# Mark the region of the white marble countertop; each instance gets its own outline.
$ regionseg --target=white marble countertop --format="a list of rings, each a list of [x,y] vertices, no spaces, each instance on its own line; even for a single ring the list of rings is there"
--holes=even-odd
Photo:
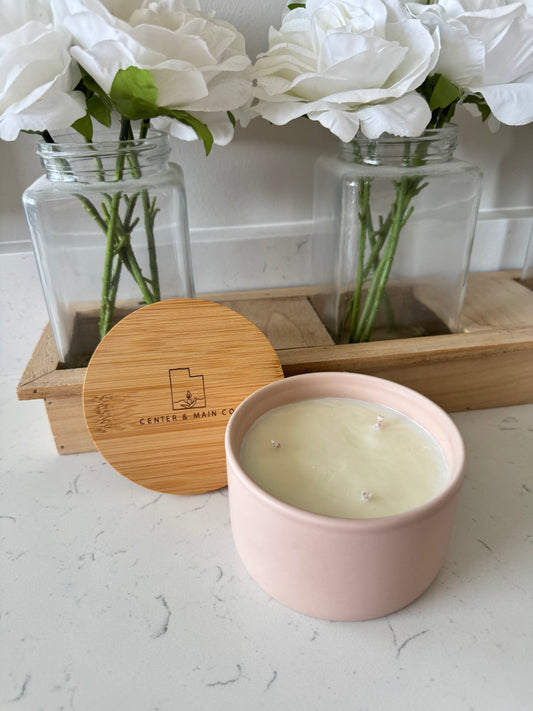
[[[453,414],[465,440],[468,454],[467,471],[448,557],[438,578],[424,595],[405,609],[382,619],[357,623],[326,622],[294,613],[269,597],[249,578],[234,549],[229,522],[226,490],[193,497],[162,495],[142,488],[119,475],[96,453],[60,457],[56,452],[42,401],[16,401],[16,376],[9,374],[0,379],[0,709],[27,711],[165,711],[284,710],[411,711],[531,711],[533,699],[533,405]]]

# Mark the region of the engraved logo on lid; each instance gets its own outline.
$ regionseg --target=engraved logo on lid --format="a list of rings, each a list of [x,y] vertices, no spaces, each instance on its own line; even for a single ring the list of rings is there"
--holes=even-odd
[[[191,375],[190,368],[177,368],[169,370],[169,375],[173,410],[186,410],[206,407],[206,399],[204,379],[204,375]]]

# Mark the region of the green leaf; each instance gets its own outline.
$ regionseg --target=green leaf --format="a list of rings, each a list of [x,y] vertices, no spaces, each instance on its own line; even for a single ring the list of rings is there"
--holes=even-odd
[[[417,90],[427,101],[431,110],[440,109],[447,109],[457,102],[461,98],[462,94],[461,90],[454,84],[441,74],[437,73],[427,78]]]
[[[102,103],[106,105],[111,112],[112,108],[112,104],[110,98],[93,78],[80,65],[80,69],[82,77],[76,88],[84,92],[88,99],[94,95],[99,97]]]
[[[463,103],[469,103],[473,104],[477,107],[481,114],[482,121],[484,121],[491,115],[491,110],[481,95],[470,94],[464,98]]]
[[[72,124],[72,128],[82,135],[87,141],[92,141],[93,135],[93,126],[92,122],[91,117],[88,112],[84,116],[77,120]]]
[[[115,76],[111,88],[110,97],[113,104],[122,117],[128,120],[142,120],[160,115],[164,111],[157,106],[158,91],[150,71],[131,66],[124,70],[119,70]]]
[[[82,75],[82,78],[81,82],[82,86],[86,87],[89,92],[100,94],[105,94],[101,88],[91,75],[89,74],[80,66],[80,70]]]
[[[153,80],[152,74],[147,70],[143,70],[132,66],[127,69],[118,71],[113,81],[110,93],[112,103],[123,119],[130,121],[146,120],[160,116],[167,116],[175,119],[191,127],[204,145],[206,156],[210,153],[213,143],[213,137],[206,124],[185,111],[157,106],[158,90]]]
[[[288,5],[288,9],[291,10],[298,8],[305,8],[307,4],[303,3],[289,3]]]
[[[86,102],[89,115],[105,126],[110,127],[112,122],[110,102],[105,102],[98,94],[93,94],[89,97],[88,97]]]
[[[207,125],[187,112],[179,110],[169,110],[164,111],[164,114],[173,118],[189,126],[193,129],[200,140],[202,140],[204,145],[206,156],[210,153],[213,143],[213,136]]]
[[[430,109],[432,110],[439,108],[447,108],[460,99],[462,94],[461,90],[444,76],[440,74],[435,85],[431,96],[429,102]]]
[[[227,111],[227,114],[230,121],[233,127],[235,128],[236,124],[236,120],[235,117],[231,111]]]

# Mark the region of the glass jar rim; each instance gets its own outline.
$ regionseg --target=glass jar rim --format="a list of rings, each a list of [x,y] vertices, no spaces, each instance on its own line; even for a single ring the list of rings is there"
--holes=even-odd
[[[137,178],[150,172],[156,172],[166,165],[171,154],[171,149],[168,133],[150,129],[146,136],[126,140],[112,139],[103,131],[96,133],[94,141],[88,142],[80,135],[70,133],[57,136],[57,142],[40,142],[37,147],[37,154],[49,180],[56,182],[115,182],[129,177]]]
[[[439,128],[430,128],[425,130],[417,136],[399,136],[385,133],[376,138],[369,138],[361,133],[357,135],[351,140],[346,142],[338,141],[338,158],[342,160],[370,166],[378,166],[386,163],[403,167],[414,167],[430,163],[448,161],[452,159],[458,142],[458,126],[451,123]]]
[[[127,151],[152,148],[156,146],[167,149],[169,142],[168,133],[150,128],[146,136],[123,140],[118,138],[112,139],[107,132],[101,131],[95,132],[95,140],[86,141],[81,134],[73,133],[58,134],[54,142],[40,141],[37,145],[37,154],[43,158],[52,157],[59,153],[66,157],[73,157],[95,152],[107,154],[115,154],[119,150]]]

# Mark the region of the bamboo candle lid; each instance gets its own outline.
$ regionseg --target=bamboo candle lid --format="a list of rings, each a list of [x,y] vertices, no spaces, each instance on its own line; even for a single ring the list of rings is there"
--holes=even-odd
[[[229,308],[210,301],[189,299],[176,299],[163,301],[140,308],[124,318],[105,336],[95,351],[88,366],[83,389],[83,403],[87,427],[96,446],[105,458],[118,472],[144,487],[165,493],[190,494],[206,492],[225,486],[227,482],[224,442],[225,429],[231,413],[252,392],[273,381],[283,378],[283,372],[273,346],[255,325]]]

